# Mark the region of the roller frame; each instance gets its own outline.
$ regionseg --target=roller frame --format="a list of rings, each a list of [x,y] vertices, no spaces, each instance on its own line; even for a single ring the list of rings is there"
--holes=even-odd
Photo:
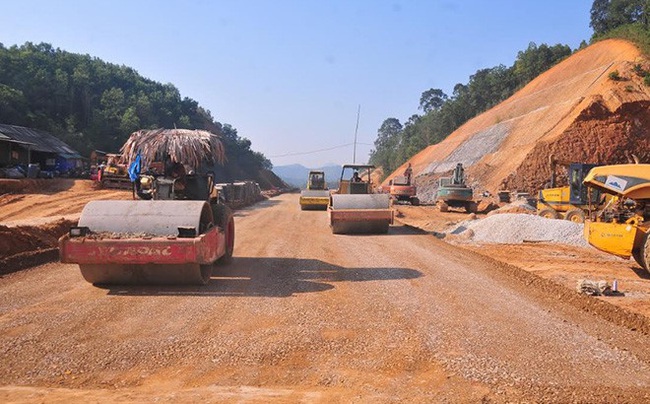
[[[61,262],[78,264],[85,279],[94,284],[204,284],[209,281],[213,263],[226,255],[226,230],[231,224],[225,223],[223,229],[215,226],[211,206],[204,201],[93,201],[85,206],[78,224],[91,230],[90,234],[80,237],[63,236],[59,241]],[[180,237],[176,234],[180,226],[194,227],[199,234],[192,237]]]
[[[389,225],[393,223],[394,219],[394,214],[392,209],[390,209],[390,202],[389,195],[385,194],[374,194],[352,195],[342,194],[344,195],[332,195],[332,204],[328,209],[330,221],[330,225],[334,234],[359,233],[384,233],[388,231]]]

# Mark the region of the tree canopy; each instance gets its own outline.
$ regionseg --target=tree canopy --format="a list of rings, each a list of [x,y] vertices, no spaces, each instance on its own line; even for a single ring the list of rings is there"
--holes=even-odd
[[[598,36],[623,25],[639,23],[647,27],[648,23],[650,2],[646,0],[594,0],[590,14],[590,26],[594,31],[594,36]]]
[[[35,44],[28,42],[21,46],[6,47],[0,43],[0,122],[45,130],[57,136],[86,156],[94,149],[117,152],[132,132],[141,129],[174,128],[183,129],[203,129],[222,136],[228,158],[225,170],[253,179],[260,168],[271,168],[271,163],[263,154],[252,151],[250,140],[240,137],[232,126],[216,121],[209,112],[191,98],[183,97],[172,83],[163,84],[143,77],[130,67],[111,64],[90,56],[71,53],[57,49],[46,43]],[[243,172],[235,165],[246,167]]]

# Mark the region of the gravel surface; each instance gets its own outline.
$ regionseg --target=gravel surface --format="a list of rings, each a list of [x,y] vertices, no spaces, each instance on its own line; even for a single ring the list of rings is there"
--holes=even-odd
[[[650,399],[649,338],[579,310],[503,274],[495,264],[416,230],[394,225],[388,235],[354,236],[330,234],[326,212],[300,210],[296,195],[284,195],[236,213],[237,235],[233,265],[215,268],[213,280],[205,287],[125,287],[97,288],[83,281],[76,266],[54,263],[0,278],[0,401],[29,401],[41,397],[62,402],[81,397],[86,401],[110,400],[181,402],[211,401],[230,402],[557,402],[642,402]]]
[[[525,214],[504,213],[489,216],[483,219],[463,221],[448,233],[462,236],[475,242],[509,244],[528,242],[542,242],[559,243],[582,247],[590,247],[583,237],[583,225],[564,220],[549,219],[534,215]]]

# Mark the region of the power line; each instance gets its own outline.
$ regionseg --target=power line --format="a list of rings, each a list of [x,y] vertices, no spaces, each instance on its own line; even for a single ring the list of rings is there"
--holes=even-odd
[[[304,152],[295,152],[278,155],[270,156],[267,157],[269,158],[277,158],[282,157],[295,156],[311,154],[327,151],[333,150],[345,147],[348,147],[353,145],[353,143],[349,143],[345,144],[322,149],[315,150]]]

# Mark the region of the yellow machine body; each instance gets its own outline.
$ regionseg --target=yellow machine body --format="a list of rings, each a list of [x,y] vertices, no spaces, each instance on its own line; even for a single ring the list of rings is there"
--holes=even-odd
[[[584,237],[591,245],[600,250],[624,258],[633,257],[641,267],[647,271],[650,269],[650,164],[624,164],[620,165],[601,166],[593,168],[584,179],[584,183],[592,190],[597,190],[611,196],[603,209],[592,213],[591,217],[585,222]]]
[[[325,179],[325,173],[322,171],[313,170],[309,172],[307,185],[307,189],[302,191],[299,199],[299,203],[302,210],[326,210],[330,200],[330,194]]]

